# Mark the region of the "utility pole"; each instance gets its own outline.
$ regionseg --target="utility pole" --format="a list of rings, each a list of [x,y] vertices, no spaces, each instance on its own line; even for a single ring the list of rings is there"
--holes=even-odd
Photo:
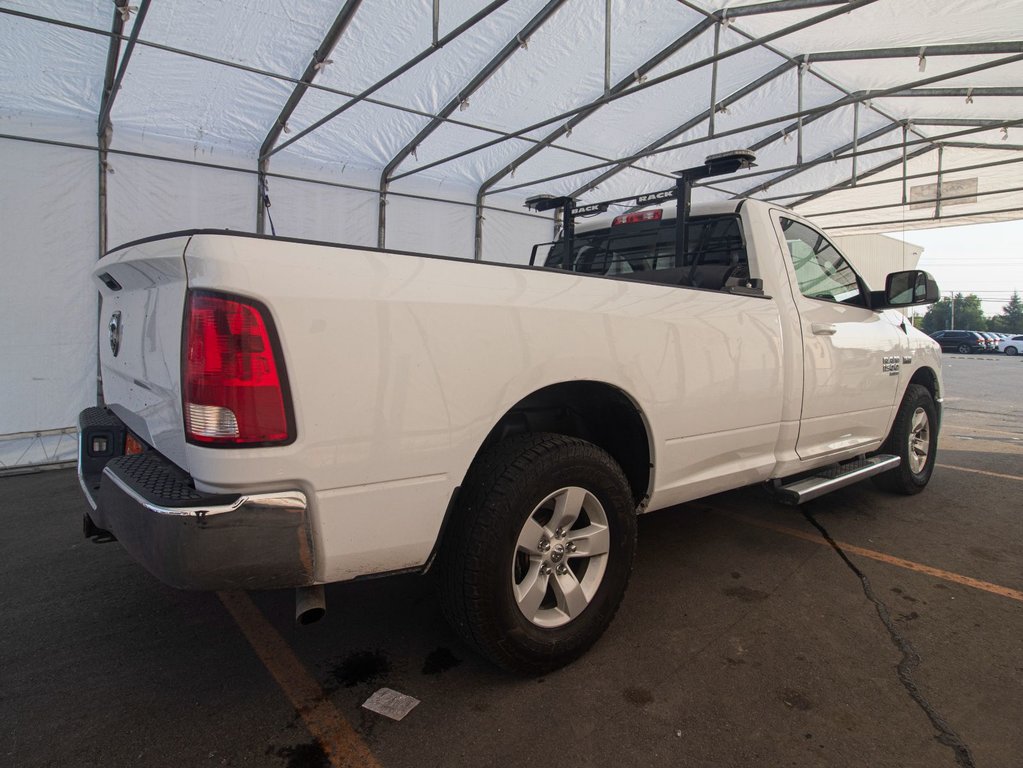
[[[955,328],[955,293],[954,290],[951,294],[951,316],[950,327],[953,331]]]

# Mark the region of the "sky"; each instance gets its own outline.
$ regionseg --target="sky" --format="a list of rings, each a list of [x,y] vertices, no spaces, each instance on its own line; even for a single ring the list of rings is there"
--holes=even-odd
[[[924,247],[919,268],[930,272],[937,280],[943,296],[953,292],[967,294],[973,293],[980,297],[985,315],[999,314],[1015,289],[1023,296],[1023,221],[993,223],[887,233],[891,236]]]

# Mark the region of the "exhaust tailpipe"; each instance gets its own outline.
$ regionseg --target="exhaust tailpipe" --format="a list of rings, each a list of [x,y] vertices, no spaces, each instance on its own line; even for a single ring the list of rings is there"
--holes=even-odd
[[[296,592],[296,623],[300,625],[308,625],[321,619],[326,613],[324,588],[322,584],[305,587],[297,587]]]

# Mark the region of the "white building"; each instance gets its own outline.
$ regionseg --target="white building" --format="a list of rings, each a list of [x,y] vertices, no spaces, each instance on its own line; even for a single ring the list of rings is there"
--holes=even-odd
[[[924,250],[922,246],[882,234],[861,234],[859,235],[835,236],[831,238],[872,290],[884,290],[887,273],[917,268]],[[911,310],[902,310],[905,315],[912,317],[915,313]]]

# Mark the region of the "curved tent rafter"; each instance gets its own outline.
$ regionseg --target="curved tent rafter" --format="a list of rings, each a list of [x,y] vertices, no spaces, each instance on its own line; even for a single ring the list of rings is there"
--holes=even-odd
[[[921,95],[916,87],[953,77],[957,77],[1023,61],[1023,53],[961,69],[951,73],[922,79],[909,84],[904,84],[885,89],[876,89],[852,94],[820,107],[815,107],[749,124],[724,132],[718,133],[714,138],[741,134],[756,128],[767,127],[780,122],[822,114],[865,101],[910,93]],[[608,164],[597,164],[494,190],[494,194],[557,180],[581,173],[602,169]],[[710,139],[704,138],[667,145],[647,152],[637,152],[621,160],[630,162],[687,147],[706,143]],[[984,89],[963,89],[964,96],[967,90],[971,90],[975,93]],[[930,89],[956,91],[960,89]],[[932,141],[925,137],[922,141]],[[1016,89],[997,89],[1003,91]]]
[[[385,203],[391,184],[422,173],[443,180],[448,164],[513,140],[530,144],[510,162],[488,154],[485,162],[475,164],[483,179],[476,191],[475,256],[482,258],[482,214],[485,198],[586,174],[597,174],[584,183],[574,182],[572,196],[583,196],[626,169],[663,177],[671,174],[658,157],[785,122],[781,128],[749,144],[776,160],[782,150],[774,144],[796,138],[796,167],[782,166],[740,195],[760,195],[788,180],[811,174],[821,159],[851,158],[853,174],[802,196],[786,196],[797,207],[839,190],[848,190],[893,164],[886,161],[857,173],[856,157],[875,152],[861,147],[901,128],[905,140],[885,147],[888,152],[913,146],[999,152],[1014,162],[1023,145],[1008,138],[1017,109],[1004,106],[1023,92],[1008,76],[987,80],[978,74],[1023,62],[1023,40],[997,40],[997,24],[991,27],[988,40],[920,39],[919,44],[791,53],[782,49],[790,39],[839,39],[813,33],[818,26],[833,30],[871,6],[890,6],[889,0],[778,0],[728,7],[720,0],[679,0],[678,6],[703,17],[614,84],[611,79],[612,0],[604,2],[604,89],[598,97],[577,99],[577,106],[515,129],[507,114],[499,123],[489,119],[466,120],[454,116],[470,95],[487,86],[495,72],[508,65],[525,40],[573,0],[537,0],[532,5],[503,0],[477,4],[447,33],[440,34],[439,9],[448,1],[462,14],[458,0],[432,2],[432,43],[398,63],[366,89],[351,91],[314,82],[319,71],[348,28],[362,0],[345,0],[298,78],[244,63],[237,58],[192,51],[141,37],[142,24],[151,5],[149,0],[129,9],[126,0],[113,0],[113,22],[109,31],[84,23],[87,14],[52,17],[1,7],[0,14],[108,37],[109,49],[96,121],[101,167],[105,164],[116,100],[136,47],[151,49],[292,84],[276,118],[271,121],[257,155],[257,228],[262,230],[268,162],[273,155],[300,142],[362,102],[426,120],[397,151],[391,151],[379,169],[377,243],[383,245],[386,231]],[[603,107],[708,66],[713,68],[706,109],[691,115],[638,151],[623,150],[621,143],[601,149],[594,143],[560,142],[583,120],[601,121]],[[425,110],[377,92],[400,81],[420,63],[496,13],[522,16],[515,37],[492,49],[490,57],[437,109]],[[927,59],[959,57],[970,65],[890,86],[861,89],[837,76],[833,65],[916,58],[923,73]],[[759,99],[762,93],[780,93],[775,81],[794,68],[799,76],[797,111],[719,132],[714,123],[716,112],[747,97]],[[464,145],[434,159],[407,167],[407,161],[445,125],[490,133],[494,138],[472,146]],[[818,134],[813,161],[802,162],[804,136],[822,116],[852,106],[852,141],[846,132],[833,148],[821,148]],[[781,58],[750,72],[722,98],[717,94],[717,62],[757,49]],[[309,90],[343,97],[345,101],[282,142],[288,121]],[[562,172],[499,187],[502,180],[548,149],[566,154]],[[715,37],[714,54],[688,61],[656,77],[649,73],[713,28]],[[803,107],[803,82],[806,75],[844,95],[825,104]],[[955,132],[934,136],[927,130],[959,127],[992,131],[975,141],[957,141]],[[950,108],[947,100],[984,103],[975,118]],[[745,39],[740,44],[719,50],[725,28]],[[675,141],[707,122],[707,137]],[[946,99],[939,109],[931,110],[923,98]],[[134,24],[127,35],[126,17],[134,9]],[[919,100],[920,109],[909,108],[903,100]],[[101,210],[105,176],[100,172]],[[549,127],[547,134],[536,139],[536,131]],[[572,156],[598,162],[571,162]],[[899,43],[914,35],[900,34]]]

